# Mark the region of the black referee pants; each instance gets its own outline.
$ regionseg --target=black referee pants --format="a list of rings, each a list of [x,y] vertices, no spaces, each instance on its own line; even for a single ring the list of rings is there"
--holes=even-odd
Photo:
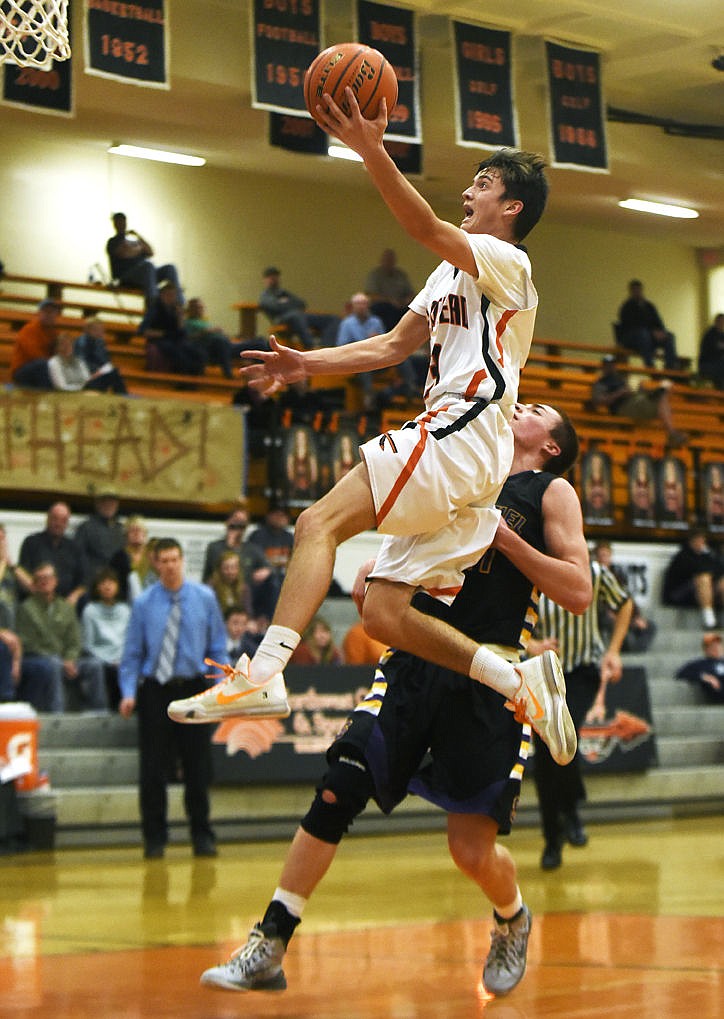
[[[177,777],[179,762],[184,785],[184,805],[190,824],[192,840],[214,836],[209,821],[210,809],[209,792],[212,776],[211,745],[211,727],[204,725],[185,725],[174,722],[166,715],[170,701],[191,696],[206,689],[207,684],[202,677],[192,679],[172,680],[162,686],[154,679],[146,679],[139,685],[136,704],[139,727],[140,777],[139,796],[144,844],[154,846],[164,846],[168,839],[167,812],[167,784]]]
[[[559,846],[561,841],[561,819],[575,811],[579,802],[586,800],[586,793],[581,771],[579,750],[570,763],[564,766],[556,764],[547,747],[536,735],[533,775],[537,794],[542,828],[545,841],[548,845]],[[567,692],[566,699],[577,733],[594,699],[600,683],[600,671],[597,665],[582,665],[565,674]]]

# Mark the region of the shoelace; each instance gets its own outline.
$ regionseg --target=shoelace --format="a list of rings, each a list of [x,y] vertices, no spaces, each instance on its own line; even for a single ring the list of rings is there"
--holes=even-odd
[[[526,704],[523,698],[513,698],[515,699],[505,701],[504,707],[513,712],[515,720],[520,724],[528,724],[528,719],[526,713]]]
[[[255,928],[250,933],[247,943],[232,953],[228,964],[237,969],[245,976],[248,968],[257,961],[264,962],[268,960],[272,953],[272,944],[266,937],[263,931]]]
[[[495,964],[502,964],[509,968],[519,962],[519,937],[507,923],[505,932],[499,927],[495,927],[491,934],[491,950],[490,955]]]
[[[204,663],[220,670],[219,674],[211,673],[205,674],[205,678],[214,679],[217,683],[226,680],[232,680],[238,674],[238,670],[232,665],[219,663],[210,658],[204,658]]]

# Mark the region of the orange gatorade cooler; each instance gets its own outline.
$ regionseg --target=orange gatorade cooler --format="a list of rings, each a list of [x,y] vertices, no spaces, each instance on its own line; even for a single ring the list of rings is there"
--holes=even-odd
[[[14,779],[18,791],[30,791],[38,786],[39,781],[37,751],[39,723],[35,709],[29,703],[0,703],[0,774],[3,782]]]

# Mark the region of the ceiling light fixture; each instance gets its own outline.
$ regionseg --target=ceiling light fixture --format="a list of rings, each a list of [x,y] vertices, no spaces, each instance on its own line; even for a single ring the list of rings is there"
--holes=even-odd
[[[330,157],[344,159],[351,161],[363,162],[362,157],[346,146],[331,144],[328,148],[328,154]]]
[[[674,218],[687,219],[694,219],[699,217],[699,212],[690,208],[662,203],[636,199],[627,199],[618,202],[620,207],[637,211]]]
[[[191,166],[203,166],[207,162],[204,158],[187,154],[117,143],[110,146],[107,151],[114,154],[149,160]]]

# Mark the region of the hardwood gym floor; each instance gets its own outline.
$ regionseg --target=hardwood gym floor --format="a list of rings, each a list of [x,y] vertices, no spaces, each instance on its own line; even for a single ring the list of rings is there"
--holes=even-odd
[[[591,1019],[600,1016],[637,1019],[713,1019],[724,1014],[724,828],[721,817],[589,826],[589,846],[566,849],[561,870],[544,874],[539,868],[540,835],[533,829],[516,830],[507,842],[517,860],[521,887],[534,916],[526,977],[507,998],[488,999],[479,987],[481,965],[488,948],[489,912],[476,890],[449,862],[443,833],[349,837],[309,906],[284,964],[289,986],[286,992],[237,994],[200,988],[198,974],[245,940],[276,885],[287,843],[224,844],[217,860],[192,860],[188,846],[171,846],[164,861],[142,862],[138,849],[63,850],[1,857],[0,1016],[16,1019],[228,1019],[245,1016],[297,1019],[531,1019]]]

